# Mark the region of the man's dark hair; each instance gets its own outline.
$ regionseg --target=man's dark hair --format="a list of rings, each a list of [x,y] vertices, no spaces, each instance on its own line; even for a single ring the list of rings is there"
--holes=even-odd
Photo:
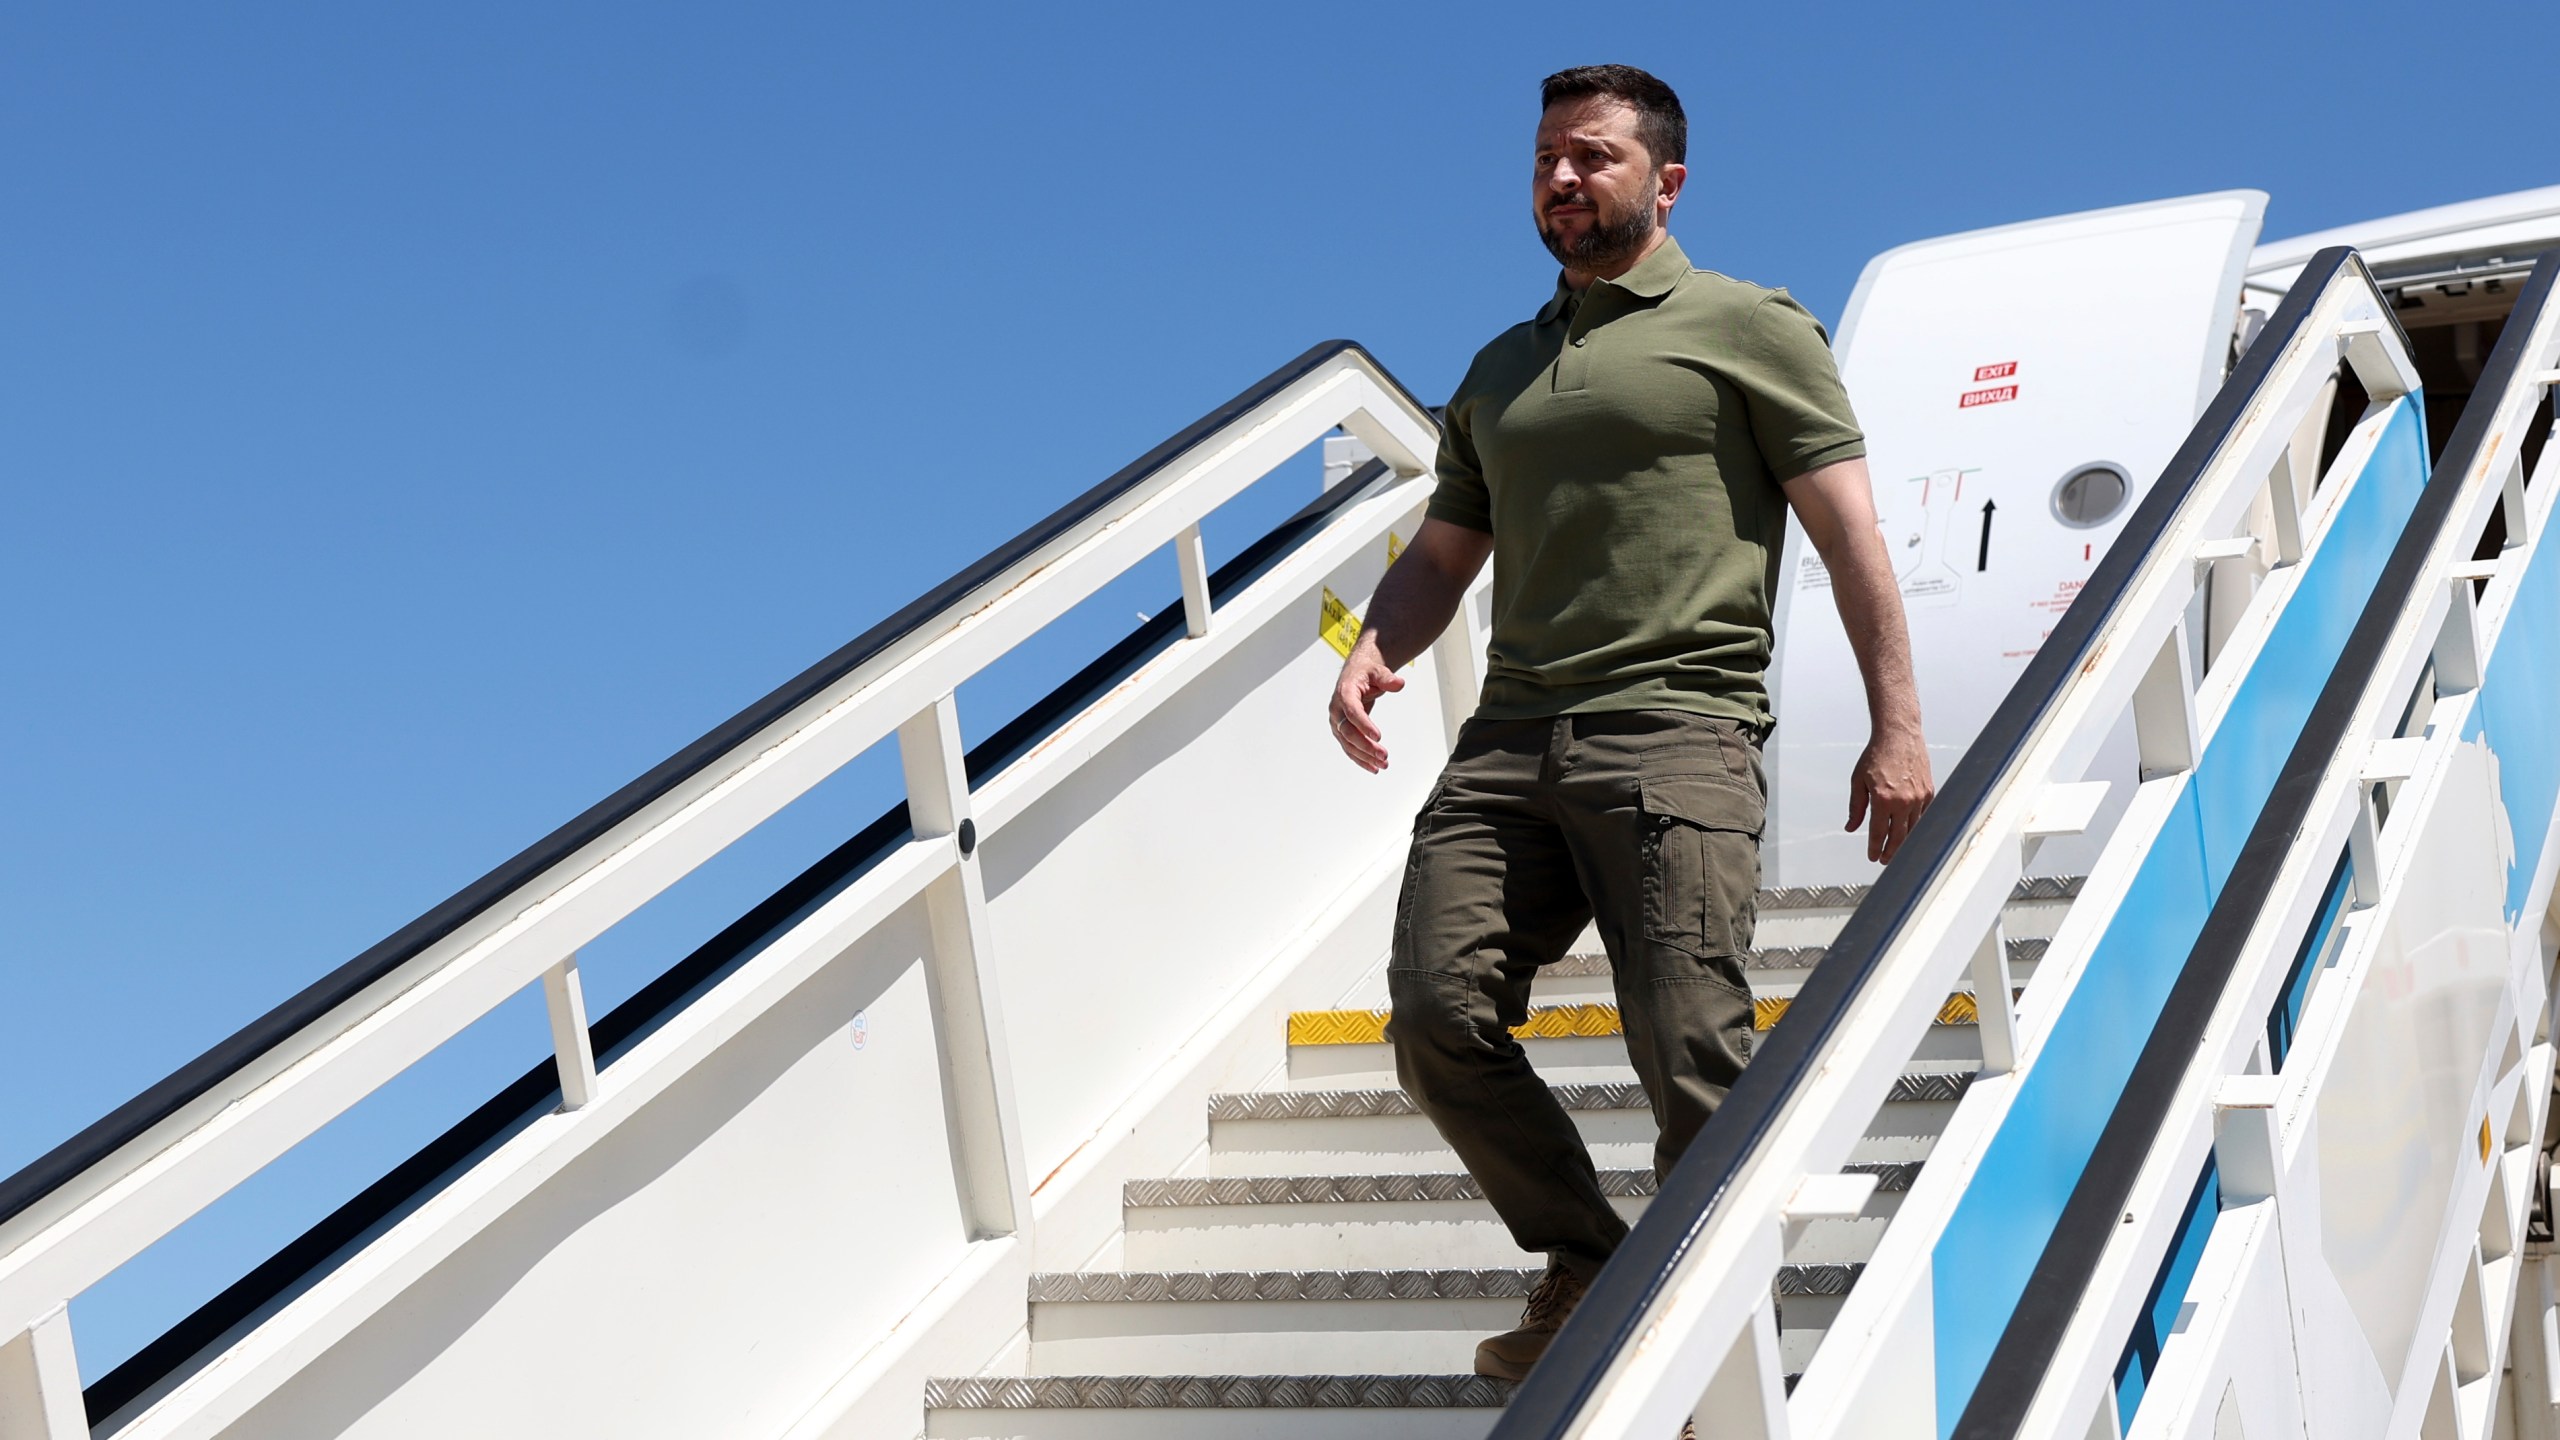
[[[1685,164],[1686,116],[1675,92],[1664,82],[1642,69],[1618,63],[1572,67],[1546,77],[1541,86],[1542,110],[1568,100],[1597,96],[1619,100],[1637,110],[1637,133],[1656,168],[1668,164]]]

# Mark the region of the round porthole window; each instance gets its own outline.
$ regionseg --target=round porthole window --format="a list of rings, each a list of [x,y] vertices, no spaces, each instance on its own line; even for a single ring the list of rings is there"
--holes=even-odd
[[[2130,476],[2120,467],[2107,462],[2078,467],[2059,482],[2052,497],[2052,511],[2064,525],[2076,528],[2094,528],[2117,516],[2127,501],[2131,492]]]

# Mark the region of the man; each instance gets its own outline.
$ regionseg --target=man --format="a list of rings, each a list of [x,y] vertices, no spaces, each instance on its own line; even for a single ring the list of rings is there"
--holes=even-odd
[[[1447,408],[1436,490],[1419,533],[1383,579],[1330,702],[1332,732],[1348,757],[1374,773],[1389,763],[1371,708],[1443,628],[1488,556],[1495,562],[1488,675],[1477,708],[1417,822],[1392,943],[1390,1035],[1402,1084],[1452,1145],[1521,1246],[1549,1257],[1519,1327],[1478,1347],[1479,1374],[1522,1379],[1627,1229],[1604,1197],[1576,1128],[1508,1031],[1525,1019],[1532,978],[1594,920],[1612,963],[1623,1034],[1660,1128],[1654,1165],[1666,1173],[1737,1078],[1751,1051],[1754,1012],[1742,961],[1752,937],[1765,792],[1758,749],[1773,724],[1763,678],[1773,650],[1771,608],[1786,517],[1791,509],[1825,563],[1864,681],[1873,737],[1851,775],[1848,829],[1868,826],[1870,859],[1890,859],[1933,794],[1898,591],[1873,510],[1863,445],[1820,325],[1787,295],[1693,268],[1665,227],[1685,181],[1685,117],[1672,89],[1642,70],[1609,64],[1565,70],[1545,80],[1535,146],[1533,221],[1564,270],[1550,301],[1481,350]]]

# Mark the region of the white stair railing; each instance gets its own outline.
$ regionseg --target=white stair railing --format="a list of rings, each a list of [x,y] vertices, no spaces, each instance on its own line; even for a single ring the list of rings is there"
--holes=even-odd
[[[984,839],[1039,798],[1029,782],[1008,785],[997,808],[972,795],[961,755],[953,696],[960,685],[1131,567],[1170,547],[1184,578],[1186,645],[1218,649],[1198,526],[1220,504],[1339,426],[1407,480],[1427,474],[1437,435],[1435,419],[1356,344],[1320,345],[454,897],[0,1185],[0,1416],[11,1439],[88,1434],[78,1395],[62,1393],[74,1369],[65,1304],[511,996],[539,982],[552,1008],[566,1126],[614,1125],[616,1073],[596,1073],[574,966],[576,952],[887,736],[899,737],[911,833],[876,867],[863,914],[878,916],[921,894],[930,905],[930,992],[958,1186],[972,1234],[1001,1237],[1022,1226],[1029,1192],[976,853]],[[1471,632],[1459,625],[1442,645],[1445,676],[1472,675]],[[366,1282],[378,1290],[402,1283],[389,1273]]]
[[[2560,363],[2560,252],[2544,258],[2521,294],[2439,467],[2195,950],[2110,1128],[2108,1174],[2085,1182],[1993,1367],[1998,1378],[1957,1435],[2080,1437],[2126,1422],[2133,1437],[2306,1434],[2488,1437],[2527,1271],[2524,1230],[2553,1077],[2545,919],[2560,851],[2560,751],[2550,728],[2560,672],[2560,552],[2546,542],[2560,462],[2548,447],[2529,486],[2522,461]],[[2527,1436],[2549,1437],[2559,1395],[2542,1367],[2545,1301],[2526,1304],[2531,1392],[2513,1397]],[[2126,1361],[2128,1338],[2145,1324],[2157,1354]],[[2504,539],[2493,560],[2472,559],[2493,519]]]
[[[1789,1229],[1852,1205],[1838,1181],[1852,1146],[1953,986],[1981,953],[2036,843],[2088,814],[2083,780],[2109,733],[2130,712],[2138,731],[2146,781],[2115,836],[2128,845],[2161,830],[2320,547],[2320,540],[2395,425],[2404,425],[2418,376],[2385,301],[2349,250],[2318,256],[2130,521],[2108,556],[1843,933],[1769,1041],[1500,1420],[1496,1440],[1668,1435],[1688,1414],[1711,1415],[1721,1434],[1932,1434],[1970,1390],[1995,1329],[1930,1350],[1930,1245],[1978,1156],[1943,1139],[1792,1398],[1784,1396],[1768,1298]],[[2184,620],[2215,559],[2274,477],[2291,486],[2290,448],[2343,362],[2374,402],[2300,518],[2305,550],[2278,559],[2208,673],[2199,675]],[[2010,1072],[1978,1081],[1956,1119],[1974,1115],[1977,1151],[2028,1080],[2093,936],[2057,934],[2019,1015],[1986,1022],[2016,1057]],[[2005,1318],[2002,1280],[1994,1276],[1983,1299]],[[2113,905],[2084,891],[2073,917]],[[2125,886],[2124,867],[2089,884]]]

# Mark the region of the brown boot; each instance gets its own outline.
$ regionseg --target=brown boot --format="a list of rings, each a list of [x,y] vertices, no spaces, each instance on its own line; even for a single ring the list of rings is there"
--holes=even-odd
[[[1478,1375],[1512,1381],[1523,1381],[1588,1288],[1583,1280],[1560,1263],[1553,1260],[1529,1294],[1520,1326],[1482,1341],[1476,1349],[1474,1368]]]

